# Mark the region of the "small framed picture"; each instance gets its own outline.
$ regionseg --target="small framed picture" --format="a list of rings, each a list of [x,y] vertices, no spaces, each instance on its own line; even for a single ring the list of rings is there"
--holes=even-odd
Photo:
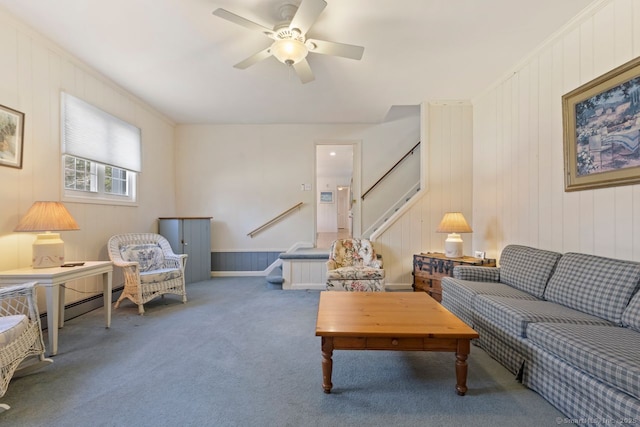
[[[0,165],[17,168],[22,168],[22,156],[24,128],[24,113],[12,109],[4,106],[0,105]]]
[[[485,252],[483,251],[475,251],[475,258],[484,259],[485,257]]]
[[[334,203],[334,195],[333,191],[321,191],[320,194],[320,203]]]

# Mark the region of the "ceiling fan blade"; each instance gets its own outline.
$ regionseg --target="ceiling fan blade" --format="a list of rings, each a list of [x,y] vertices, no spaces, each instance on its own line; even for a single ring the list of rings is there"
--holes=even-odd
[[[301,31],[301,35],[305,35],[317,19],[327,5],[326,0],[303,0],[300,5],[289,26],[290,30],[296,28]]]
[[[307,39],[306,44],[310,52],[348,58],[356,60],[360,60],[363,57],[364,47],[360,46],[339,43],[314,39]]]
[[[271,46],[261,51],[234,65],[234,68],[245,69],[254,64],[271,56]]]
[[[293,65],[293,68],[303,84],[313,81],[315,78],[308,62],[306,58]]]
[[[213,15],[217,16],[244,27],[254,31],[258,31],[271,38],[274,34],[273,30],[256,23],[233,13],[221,8],[219,8],[213,11]]]

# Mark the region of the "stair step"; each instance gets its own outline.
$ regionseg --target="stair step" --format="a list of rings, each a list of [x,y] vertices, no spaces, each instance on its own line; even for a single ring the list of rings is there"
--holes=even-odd
[[[282,273],[282,267],[275,267],[272,271],[266,278],[267,286],[273,289],[281,289],[284,279]]]

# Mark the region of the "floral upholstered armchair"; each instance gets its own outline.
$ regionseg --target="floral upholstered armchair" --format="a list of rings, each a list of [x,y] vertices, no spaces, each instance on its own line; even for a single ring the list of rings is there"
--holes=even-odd
[[[114,265],[123,268],[125,281],[124,290],[115,305],[117,309],[122,300],[126,298],[136,304],[140,315],[144,314],[144,304],[149,301],[165,294],[175,294],[181,296],[183,304],[187,302],[184,272],[187,258],[187,254],[175,254],[166,238],[158,234],[148,233],[131,233],[112,236],[109,240],[108,245],[109,256]]]
[[[384,279],[385,275],[382,265],[382,260],[378,259],[370,241],[365,239],[342,239],[332,242],[329,258],[327,262],[327,280],[326,289],[338,291],[385,291]]]

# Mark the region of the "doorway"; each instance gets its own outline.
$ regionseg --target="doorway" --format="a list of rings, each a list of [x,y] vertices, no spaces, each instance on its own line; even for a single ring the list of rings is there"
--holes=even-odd
[[[316,248],[328,248],[335,239],[353,237],[353,221],[354,217],[353,200],[354,189],[353,185],[354,179],[354,143],[337,143],[316,144],[316,187],[317,191],[316,214]]]

